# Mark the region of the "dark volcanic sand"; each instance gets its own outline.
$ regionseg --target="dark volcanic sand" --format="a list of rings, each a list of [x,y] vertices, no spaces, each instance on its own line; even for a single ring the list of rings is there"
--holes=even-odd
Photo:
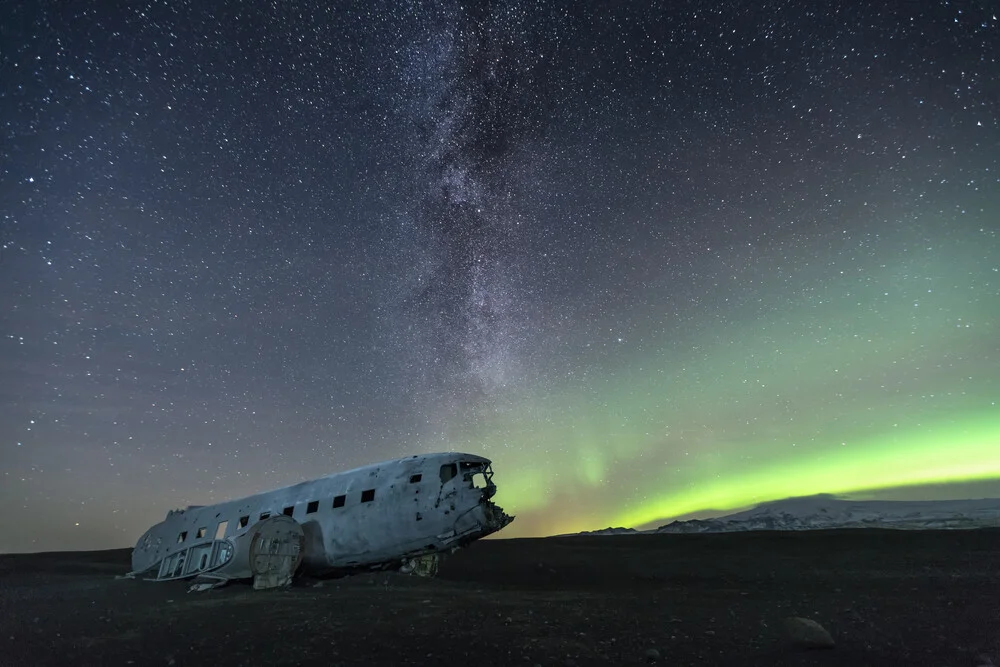
[[[186,582],[159,583],[114,579],[128,569],[130,550],[0,556],[0,664],[5,665],[529,665],[897,665],[974,666],[1000,662],[1000,529],[970,531],[840,531],[698,535],[629,535],[481,541],[445,559],[435,580],[389,573],[365,574],[327,581],[301,580],[286,590],[258,592],[241,583],[205,593],[188,593]],[[784,637],[781,619],[792,615],[815,619],[833,635],[835,648],[806,650],[792,647]]]

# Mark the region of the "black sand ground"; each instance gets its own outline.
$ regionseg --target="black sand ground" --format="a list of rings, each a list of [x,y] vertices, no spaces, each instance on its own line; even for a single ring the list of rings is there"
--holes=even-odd
[[[161,583],[114,579],[129,568],[129,550],[0,556],[0,665],[469,665],[892,665],[977,666],[1000,662],[1000,529],[969,531],[839,531],[705,535],[596,536],[479,542],[447,558],[434,581],[385,572],[324,581],[304,580],[285,590],[256,592],[241,583],[205,593],[188,593],[185,582]],[[834,648],[805,650],[791,646],[781,626],[788,615],[819,621],[835,639]]]

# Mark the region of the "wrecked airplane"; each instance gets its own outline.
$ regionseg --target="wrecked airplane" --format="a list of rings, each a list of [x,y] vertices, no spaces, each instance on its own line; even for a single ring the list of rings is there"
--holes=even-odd
[[[131,576],[160,581],[196,578],[196,587],[209,588],[237,579],[252,579],[255,590],[288,585],[297,573],[322,576],[361,570],[396,569],[432,577],[436,572],[439,556],[502,529],[514,519],[491,501],[496,491],[490,459],[463,453],[439,453],[413,456],[375,464],[222,503],[169,511],[165,519],[142,534],[133,551]]]

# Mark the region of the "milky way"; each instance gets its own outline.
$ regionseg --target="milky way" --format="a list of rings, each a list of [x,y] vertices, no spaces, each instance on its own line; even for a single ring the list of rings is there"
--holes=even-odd
[[[471,451],[494,459],[499,503],[519,517],[504,534],[538,535],[619,525],[654,525],[680,515],[820,492],[927,497],[1000,494],[1000,141],[997,15],[981,2],[913,3],[869,8],[853,3],[399,3],[73,3],[6,3],[2,11],[0,219],[0,479],[0,551],[125,546],[170,508],[221,500],[388,458],[439,450]]]
[[[435,16],[402,54],[401,136],[404,140],[401,152],[413,177],[411,197],[403,202],[398,248],[410,270],[401,275],[399,308],[408,325],[392,327],[409,353],[406,360],[444,390],[421,408],[435,412],[445,408],[444,419],[453,418],[449,407],[487,407],[497,390],[519,379],[517,361],[529,316],[522,307],[525,255],[519,251],[525,217],[516,204],[532,186],[523,182],[523,171],[539,160],[536,146],[544,129],[541,109],[528,106],[539,94],[531,88],[540,57],[530,53],[533,45],[525,13],[510,5],[498,11],[453,9]]]

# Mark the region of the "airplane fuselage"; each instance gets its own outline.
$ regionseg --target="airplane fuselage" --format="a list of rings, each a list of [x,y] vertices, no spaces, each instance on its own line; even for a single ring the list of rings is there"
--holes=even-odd
[[[226,502],[172,511],[140,538],[132,554],[133,574],[148,574],[154,579],[174,579],[201,575],[224,579],[248,577],[265,566],[260,564],[267,554],[294,553],[296,570],[317,575],[356,568],[395,568],[415,558],[450,550],[504,528],[512,519],[489,500],[496,491],[488,458],[462,453],[442,453],[407,457],[342,472]]]

